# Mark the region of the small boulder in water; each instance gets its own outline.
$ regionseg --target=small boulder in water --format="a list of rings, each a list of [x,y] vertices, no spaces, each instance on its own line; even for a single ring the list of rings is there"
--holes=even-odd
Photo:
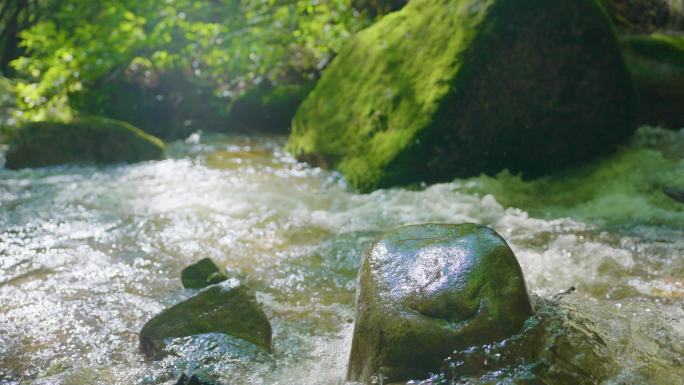
[[[363,256],[359,273],[357,299],[357,315],[347,376],[350,381],[369,382],[374,376],[390,382],[423,377],[439,368],[443,360],[455,350],[478,344],[490,343],[518,332],[524,323],[532,314],[532,308],[521,269],[514,255],[504,240],[494,230],[475,224],[425,224],[401,227],[385,234],[375,241]]]
[[[163,311],[145,324],[140,333],[140,347],[145,356],[152,359],[159,359],[166,355],[166,342],[171,339],[209,333],[221,333],[244,340],[271,352],[271,326],[263,310],[257,302],[254,293],[245,286],[231,280],[209,287],[198,294]]]
[[[209,258],[205,258],[185,268],[181,273],[181,279],[182,283],[185,288],[198,289],[222,282],[228,279],[220,270],[216,264]]]

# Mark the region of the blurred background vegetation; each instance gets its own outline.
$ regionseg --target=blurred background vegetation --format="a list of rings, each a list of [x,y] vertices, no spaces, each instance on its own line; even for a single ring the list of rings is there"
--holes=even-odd
[[[99,115],[124,120],[164,139],[182,138],[197,130],[256,130],[285,132],[294,111],[339,49],[353,34],[384,14],[402,7],[407,0],[168,0],[158,1],[122,0],[5,0],[0,7],[0,122],[6,138],[13,128],[24,122],[49,120],[68,121],[79,115]],[[684,21],[676,0],[603,0],[617,26],[625,30],[649,33],[662,29],[682,29]]]
[[[68,120],[78,113],[103,115],[127,120],[160,136],[170,138],[184,135],[198,128],[215,128],[223,124],[232,104],[245,94],[248,101],[257,97],[271,103],[284,103],[286,109],[303,96],[344,41],[379,15],[395,8],[390,3],[373,0],[352,1],[348,0],[295,1],[289,0],[216,0],[206,1],[176,0],[152,1],[126,0],[8,0],[0,10],[0,72],[15,81],[2,80],[2,98],[0,102],[5,125],[19,121]],[[239,122],[248,126],[253,122]]]

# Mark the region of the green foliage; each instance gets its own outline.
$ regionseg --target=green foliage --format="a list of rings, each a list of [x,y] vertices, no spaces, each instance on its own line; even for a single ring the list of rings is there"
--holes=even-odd
[[[56,9],[49,19],[42,20],[21,33],[21,45],[27,53],[12,63],[21,78],[17,85],[22,120],[34,121],[48,119],[69,120],[73,114],[70,98],[88,88],[95,87],[105,79],[125,71],[133,71],[141,82],[151,81],[155,73],[181,69],[194,82],[211,87],[217,97],[231,98],[265,78],[275,83],[295,81],[294,77],[310,77],[319,70],[319,66],[327,62],[349,36],[363,24],[363,18],[352,9],[350,0],[295,1],[273,0],[223,0],[207,1],[177,0],[155,1],[123,0],[63,0],[55,3]]]
[[[11,136],[15,122],[14,115],[16,111],[16,101],[14,84],[10,79],[0,76],[0,143],[5,142],[8,136]]]

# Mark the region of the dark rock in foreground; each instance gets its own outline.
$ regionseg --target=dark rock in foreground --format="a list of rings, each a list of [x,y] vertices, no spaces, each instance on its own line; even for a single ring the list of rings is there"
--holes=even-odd
[[[189,376],[184,373],[179,378],[175,385],[221,385],[219,381],[214,380],[209,374],[203,371],[196,371]]]
[[[29,123],[18,130],[13,138],[6,156],[5,168],[12,169],[31,168],[72,163],[92,163],[96,164],[129,163],[162,158],[164,147],[163,142],[125,122],[102,118],[83,118],[70,123],[46,122]]]
[[[271,352],[271,326],[266,316],[256,300],[254,293],[245,286],[229,281],[208,288],[195,296],[164,310],[145,324],[140,334],[140,347],[147,358],[159,359],[166,355],[165,348],[167,339],[210,333],[221,333],[242,339]]]
[[[512,172],[534,177],[576,165],[612,150],[629,139],[635,128],[636,102],[633,85],[625,64],[610,21],[601,6],[594,0],[452,0],[412,0],[400,11],[390,14],[357,35],[336,57],[298,110],[293,122],[288,149],[300,159],[320,166],[338,169],[352,186],[363,191],[384,187],[422,182],[432,183],[508,169]]]
[[[367,382],[374,376],[383,376],[389,382],[425,377],[440,367],[443,360],[456,349],[496,341],[519,331],[526,319],[532,315],[532,309],[521,270],[515,257],[505,241],[494,231],[486,227],[473,224],[450,225],[444,224],[428,224],[402,227],[388,233],[376,240],[363,257],[359,274],[357,298],[357,315],[347,376],[349,380]]]
[[[210,258],[205,258],[189,266],[182,270],[181,275],[181,280],[184,287],[187,288],[198,289],[222,282],[228,279]]]

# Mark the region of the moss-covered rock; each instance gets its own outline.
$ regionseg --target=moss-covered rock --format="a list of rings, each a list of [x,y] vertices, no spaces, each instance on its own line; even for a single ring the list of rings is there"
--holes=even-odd
[[[356,321],[348,370],[348,380],[366,382],[374,375],[383,375],[389,382],[425,377],[431,371],[438,369],[441,363],[452,351],[474,345],[492,342],[518,332],[532,311],[522,272],[514,255],[504,240],[490,228],[473,224],[450,225],[445,224],[428,224],[402,227],[386,234],[375,241],[362,257],[358,283]]]
[[[639,121],[644,124],[657,125],[677,129],[684,127],[684,35],[668,35],[655,33],[648,35],[626,35],[621,38],[627,64],[636,84],[639,96]]]
[[[101,118],[82,118],[70,123],[48,122],[39,122],[27,124],[18,129],[14,135],[7,153],[5,167],[11,169],[31,168],[72,163],[88,163],[103,164],[127,162],[135,162],[162,158],[164,144],[158,139],[124,122]]]
[[[631,79],[627,71],[609,19],[595,0],[413,0],[400,11],[390,14],[359,34],[338,55],[296,113],[288,147],[299,159],[340,170],[350,184],[362,190],[422,181],[434,182],[483,173],[493,173],[505,168],[529,176],[535,176],[576,164],[610,150],[627,139],[634,130],[635,95]]]
[[[166,341],[175,338],[210,333],[219,333],[242,339],[271,352],[271,326],[266,316],[256,300],[254,293],[245,286],[228,281],[210,287],[196,295],[163,311],[145,324],[140,333],[140,346],[142,351],[148,358],[159,359],[166,355]]]
[[[187,288],[198,289],[222,282],[228,279],[210,258],[205,258],[189,266],[182,270],[181,275],[181,280],[184,287]]]

